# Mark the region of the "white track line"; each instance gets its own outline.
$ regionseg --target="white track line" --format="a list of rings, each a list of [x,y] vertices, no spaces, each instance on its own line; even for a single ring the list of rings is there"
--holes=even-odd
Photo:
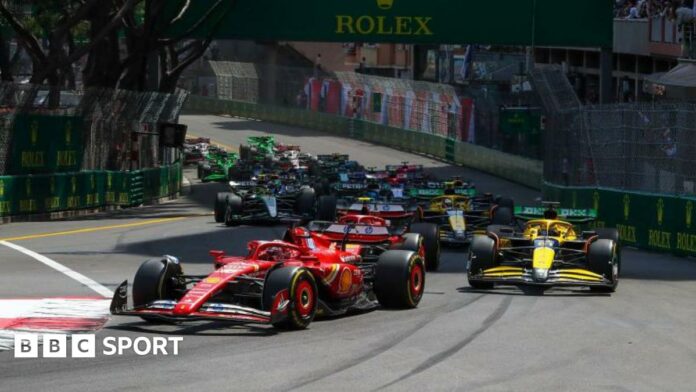
[[[30,250],[10,242],[4,241],[0,241],[0,245],[3,245],[31,257],[40,262],[52,268],[57,271],[62,273],[94,291],[105,298],[109,298],[113,297],[113,292],[104,286],[97,282],[49,258]]]

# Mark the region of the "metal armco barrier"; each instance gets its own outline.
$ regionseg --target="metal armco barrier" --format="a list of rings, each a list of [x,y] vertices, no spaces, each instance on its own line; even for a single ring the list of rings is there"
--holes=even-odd
[[[132,207],[149,201],[174,195],[180,192],[182,175],[180,163],[169,166],[130,172],[92,171],[38,175],[8,176],[0,176],[0,216],[26,215],[112,206]]]
[[[428,155],[475,169],[537,189],[542,189],[543,162],[509,154],[483,147],[457,141],[432,134],[390,127],[371,122],[300,109],[222,100],[191,95],[184,109],[195,112],[213,114],[225,114],[245,118],[251,118],[307,128],[380,144],[406,151]]]
[[[544,194],[547,199],[559,201],[570,208],[593,208],[598,210],[599,220],[595,223],[599,227],[617,227],[624,244],[641,248],[681,255],[696,255],[696,225],[695,214],[696,198],[650,194],[599,188],[581,187],[567,187],[544,183]]]

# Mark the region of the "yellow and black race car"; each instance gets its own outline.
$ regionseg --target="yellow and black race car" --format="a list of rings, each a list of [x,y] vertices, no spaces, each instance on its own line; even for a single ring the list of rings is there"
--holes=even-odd
[[[583,210],[557,209],[559,203],[544,203],[547,209],[539,208],[519,207],[515,210],[517,219],[526,221],[521,232],[510,226],[489,226],[486,235],[476,235],[470,247],[467,271],[470,286],[477,289],[489,289],[496,285],[512,285],[525,287],[535,287],[541,291],[552,286],[588,286],[592,291],[607,292],[614,292],[618,284],[620,268],[620,248],[618,231],[614,229],[597,229],[580,232],[573,223],[588,223],[596,219],[596,210]]]
[[[491,197],[484,196],[476,197],[451,194],[433,198],[422,207],[421,221],[438,224],[440,231],[440,243],[454,245],[464,245],[469,244],[476,233],[485,234],[488,225],[508,225],[512,223],[513,217],[513,200],[500,199],[496,201]]]

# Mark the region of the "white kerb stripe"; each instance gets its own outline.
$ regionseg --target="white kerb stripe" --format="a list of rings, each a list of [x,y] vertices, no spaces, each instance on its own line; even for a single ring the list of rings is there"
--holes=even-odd
[[[113,292],[97,282],[49,258],[30,250],[15,244],[5,241],[0,241],[0,245],[6,246],[33,258],[38,261],[52,268],[57,271],[62,273],[94,291],[103,297],[110,298],[113,296]]]

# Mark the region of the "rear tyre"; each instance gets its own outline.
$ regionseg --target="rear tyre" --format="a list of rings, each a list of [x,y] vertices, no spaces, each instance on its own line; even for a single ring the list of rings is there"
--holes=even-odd
[[[411,225],[410,232],[418,234],[422,237],[423,243],[425,250],[425,257],[424,261],[428,271],[436,271],[439,269],[440,261],[440,235],[439,228],[436,224],[428,223],[415,223]]]
[[[510,231],[514,232],[514,228],[512,226],[500,225],[489,225],[486,230],[489,233],[494,234],[499,238],[505,237],[510,235]]]
[[[336,216],[337,200],[335,196],[331,195],[327,195],[319,197],[317,205],[317,209],[316,220],[323,221],[333,222],[336,220]]]
[[[227,175],[228,175],[228,180],[233,181],[243,181],[247,180],[251,178],[251,174],[247,171],[243,170],[239,166],[235,165],[235,166],[229,168]]]
[[[225,215],[227,202],[227,198],[233,194],[226,192],[221,192],[216,195],[216,198],[214,208],[215,223],[223,223],[225,219]]]
[[[240,159],[245,161],[249,161],[251,157],[251,150],[249,146],[244,145],[240,145],[239,150],[239,157]]]
[[[426,269],[424,261],[416,252],[404,250],[389,250],[380,255],[376,267],[374,288],[375,294],[380,304],[387,308],[407,309],[417,307],[424,293]]]
[[[512,211],[514,211],[514,200],[513,200],[509,198],[500,197],[497,201],[497,205],[500,207],[505,207],[511,210]]]
[[[512,208],[499,206],[493,210],[493,216],[491,217],[491,221],[492,225],[511,225],[513,222],[513,212]]]
[[[290,300],[287,306],[287,317],[283,317],[281,321],[273,322],[273,326],[280,329],[293,330],[305,329],[313,320],[316,314],[318,299],[318,292],[316,283],[312,274],[306,269],[298,267],[284,267],[269,272],[264,285],[263,296],[264,309],[274,312],[273,307],[282,306],[282,299]],[[279,293],[282,297],[278,297]]]
[[[316,199],[316,195],[314,189],[310,188],[303,188],[300,192],[297,198],[295,206],[295,212],[299,215],[305,217],[313,217],[315,214]]]
[[[167,257],[150,259],[142,263],[135,275],[132,288],[133,303],[136,308],[144,306],[154,301],[161,300],[179,300],[178,290],[186,289],[182,279],[176,279],[183,276],[182,268],[180,264],[172,259]],[[143,320],[153,323],[160,323],[163,321],[156,317],[140,316]]]
[[[609,286],[597,286],[591,287],[592,291],[596,292],[613,293],[617,288],[619,280],[619,262],[617,252],[617,245],[614,241],[607,239],[599,239],[591,244],[588,251],[588,266],[591,271],[602,275],[611,282]]]
[[[243,209],[243,204],[242,200],[240,196],[234,194],[230,194],[227,198],[225,213],[224,222],[226,226],[234,226],[240,223],[233,217],[237,216],[242,215]]]
[[[202,161],[197,163],[197,177],[199,180],[203,178],[203,169],[204,161],[203,163]]]
[[[486,236],[476,235],[471,244],[469,254],[469,261],[467,271],[469,285],[475,289],[492,289],[495,285],[492,283],[479,280],[473,277],[481,274],[486,270],[495,267],[496,246],[495,241],[491,238]]]
[[[211,174],[212,170],[212,166],[206,164],[201,167],[201,173],[200,178],[203,183],[207,182],[209,181],[205,179]]]
[[[404,241],[391,248],[394,250],[405,250],[412,251],[418,253],[423,259],[424,255],[424,251],[423,240],[421,235],[417,233],[406,233],[403,237]]]

